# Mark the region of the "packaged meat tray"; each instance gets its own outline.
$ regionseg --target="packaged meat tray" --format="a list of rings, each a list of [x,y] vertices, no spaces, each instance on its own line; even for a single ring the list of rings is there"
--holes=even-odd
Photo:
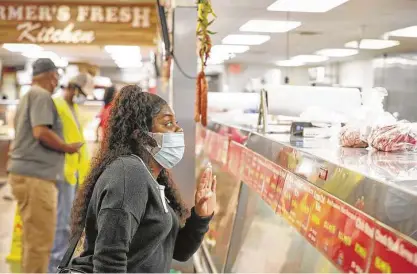
[[[413,151],[417,150],[417,136],[416,125],[411,123],[398,123],[392,125],[376,127],[371,131],[369,138],[369,142],[372,147],[380,151],[390,152]]]
[[[360,128],[348,125],[342,128],[339,136],[340,144],[340,145],[344,147],[359,148],[364,148],[368,147],[368,144],[365,139],[362,135],[360,129]]]

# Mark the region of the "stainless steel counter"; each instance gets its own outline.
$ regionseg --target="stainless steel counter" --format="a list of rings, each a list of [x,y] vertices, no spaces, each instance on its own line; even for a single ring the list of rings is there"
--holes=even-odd
[[[291,181],[303,184],[314,193],[324,193],[327,202],[336,200],[336,204],[356,212],[350,217],[365,221],[369,225],[368,234],[369,238],[365,241],[366,236],[362,235],[362,246],[355,246],[355,257],[361,252],[366,260],[357,265],[352,264],[352,271],[388,271],[392,265],[392,272],[417,272],[417,213],[415,209],[417,204],[417,153],[387,153],[364,149],[342,148],[335,141],[328,139],[318,139],[294,138],[287,134],[260,134],[251,130],[212,122],[207,129],[223,135],[228,135],[230,140],[234,138],[231,132],[238,131],[245,139],[244,143],[245,149],[285,170],[286,176],[284,189],[280,199],[281,203],[287,188],[295,184]],[[252,177],[259,181],[254,185],[253,179],[246,182],[243,174],[242,180],[245,184],[240,193],[239,204],[243,209],[237,212],[231,246],[228,253],[227,271],[233,271],[232,267],[242,254],[242,238],[248,239],[244,227],[249,224],[253,231],[260,230],[280,233],[278,224],[270,225],[280,218],[286,218],[284,212],[277,213],[278,219],[270,217],[263,217],[263,211],[269,207],[265,196],[270,186],[260,177]],[[247,208],[249,203],[245,199],[245,189],[263,199],[262,210],[256,213],[254,220]],[[348,224],[339,223],[334,220],[338,234],[326,238],[339,240],[343,233],[357,231],[362,222],[356,223],[356,229],[347,228]],[[250,160],[245,162],[245,157],[254,157],[242,152],[241,172],[250,168]],[[245,242],[250,245],[250,252],[260,250],[255,247],[260,241]],[[338,242],[337,253],[344,249],[349,253],[351,249]],[[306,241],[308,234],[304,230],[302,244],[303,248],[307,248]],[[337,258],[326,256],[335,267],[339,263]],[[322,219],[332,222],[332,214],[322,215]],[[313,204],[306,194],[306,203],[313,212]],[[254,225],[255,219],[262,220],[262,229]],[[316,251],[323,254],[323,247],[313,245]],[[258,272],[261,270],[251,265],[250,270]],[[295,254],[283,258],[286,263]],[[345,267],[337,267],[344,272],[351,269]],[[302,202],[293,197],[290,203]],[[283,270],[299,271],[290,267]],[[277,270],[277,265],[268,265]],[[387,261],[381,261],[380,254]],[[248,259],[246,252],[244,261]],[[346,256],[352,259],[352,254]],[[282,254],[278,250],[277,255]],[[279,237],[280,241],[285,238]],[[317,258],[321,257],[315,253]]]
[[[376,220],[401,233],[417,240],[417,211],[413,210],[417,204],[417,154],[407,153],[389,153],[372,151],[365,149],[341,148],[336,143],[326,139],[315,139],[292,138],[288,135],[263,135],[256,133],[251,133],[247,143],[247,147],[306,180],[337,198],[358,209]]]

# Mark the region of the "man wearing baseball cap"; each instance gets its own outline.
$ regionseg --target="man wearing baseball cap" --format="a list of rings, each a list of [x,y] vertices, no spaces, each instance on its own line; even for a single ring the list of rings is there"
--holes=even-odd
[[[51,97],[58,84],[59,76],[56,65],[48,58],[40,58],[33,63],[33,71],[32,86],[29,92],[21,98],[16,111],[15,124],[15,138],[11,147],[8,170],[9,174],[8,180],[18,204],[23,226],[23,232],[22,243],[23,247],[22,266],[22,273],[47,273],[50,254],[53,245],[56,223],[57,201],[58,195],[56,182],[63,178],[64,157],[65,153],[77,153],[83,143],[65,143],[62,136],[62,126],[55,106]]]
[[[56,273],[59,264],[67,250],[70,239],[70,217],[71,209],[75,196],[76,187],[84,182],[89,166],[89,160],[87,146],[82,146],[77,154],[65,154],[64,176],[63,180],[59,180],[57,184],[58,190],[58,206],[56,230],[54,244],[51,255],[49,266],[49,273]],[[53,99],[63,126],[63,134],[65,142],[70,143],[85,143],[82,127],[80,123],[80,117],[78,105],[84,103],[87,97],[88,89],[92,84],[92,77],[85,73],[73,77],[63,89],[63,93],[54,95]]]

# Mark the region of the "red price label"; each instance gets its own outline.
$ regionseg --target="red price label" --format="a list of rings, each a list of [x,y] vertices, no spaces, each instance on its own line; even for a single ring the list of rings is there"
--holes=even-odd
[[[229,147],[228,153],[227,168],[228,172],[232,174],[233,176],[237,178],[241,178],[241,170],[242,162],[241,164],[242,154],[242,146],[232,141],[231,140]]]
[[[292,206],[292,201],[294,193],[296,176],[292,174],[287,174],[281,197],[280,196],[280,201],[277,208],[277,212],[281,213],[284,218],[285,218],[292,223],[296,222],[295,221],[295,220],[290,214]]]
[[[229,139],[228,137],[223,135],[217,134],[218,140],[218,148],[217,161],[222,164],[223,167],[226,167],[227,163],[228,150],[229,146]]]
[[[337,233],[338,244],[334,248],[329,256],[334,263],[339,266],[339,268],[345,272],[364,273],[366,270],[366,265],[370,256],[372,241],[374,236],[375,228],[374,222],[360,212],[343,204],[342,202],[335,200],[332,206],[334,211],[339,211],[341,216],[336,227],[338,228]]]
[[[281,189],[279,190],[279,194],[277,187],[279,174],[277,174],[278,172],[278,168],[275,164],[270,161],[266,161],[265,166],[264,173],[265,171],[265,179],[264,183],[262,196],[263,198],[270,207],[275,211],[276,211],[277,205],[277,195],[280,195],[281,191]]]
[[[252,160],[253,152],[245,147],[242,147],[242,154],[241,152],[242,161],[241,159],[243,173],[242,175],[242,179],[247,185],[251,186],[251,176],[253,172],[252,171]]]
[[[314,188],[310,183],[299,178],[295,178],[293,196],[291,203],[291,210],[290,215],[295,221],[295,226],[300,232],[303,236],[305,234],[308,228],[310,213],[312,207],[314,203]]]
[[[413,244],[402,237],[389,230],[377,225],[375,229],[375,246],[371,261],[370,272],[373,273],[417,273],[417,247]]]

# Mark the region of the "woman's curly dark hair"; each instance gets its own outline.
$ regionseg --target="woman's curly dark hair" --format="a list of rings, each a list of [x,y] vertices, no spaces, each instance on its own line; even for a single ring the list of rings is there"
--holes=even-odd
[[[121,89],[115,100],[110,117],[108,128],[96,158],[94,158],[91,170],[82,187],[77,193],[72,210],[72,234],[82,231],[84,228],[88,206],[90,200],[92,196],[95,184],[108,165],[115,161],[118,157],[135,154],[140,157],[149,169],[149,161],[151,156],[145,148],[147,146],[155,147],[157,142],[147,134],[152,130],[153,119],[167,103],[163,99],[156,95],[144,92],[137,85],[129,85]],[[165,186],[167,198],[171,201],[171,205],[183,224],[188,215],[189,211],[182,201],[178,191],[168,171],[163,169],[157,179],[158,183]]]

